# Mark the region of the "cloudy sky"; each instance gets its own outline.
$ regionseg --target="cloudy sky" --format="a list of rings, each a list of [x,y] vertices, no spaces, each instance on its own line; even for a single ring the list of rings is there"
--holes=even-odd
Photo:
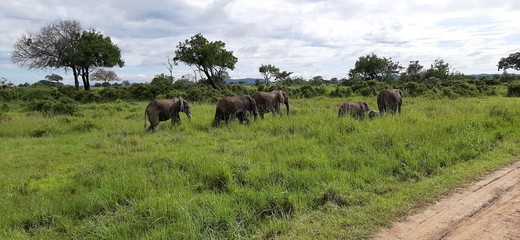
[[[371,53],[397,61],[406,67],[411,60],[418,60],[427,68],[436,59],[441,58],[459,72],[467,74],[486,73],[499,73],[496,66],[501,57],[506,57],[511,53],[520,51],[520,0],[467,0],[463,1],[435,0],[410,1],[356,0],[160,0],[137,1],[109,0],[67,1],[63,0],[3,0],[0,6],[0,76],[16,84],[37,81],[52,73],[61,74],[68,83],[72,83],[72,73],[58,70],[31,71],[12,64],[10,56],[13,50],[13,45],[22,33],[38,33],[43,26],[57,20],[75,19],[81,22],[83,29],[94,28],[111,38],[122,50],[125,67],[112,69],[123,79],[132,82],[148,82],[157,74],[169,72],[164,65],[168,56],[172,57],[177,44],[200,32],[210,41],[220,40],[226,43],[226,49],[232,51],[238,59],[235,69],[229,73],[232,78],[262,78],[257,68],[262,64],[274,64],[282,70],[294,72],[292,76],[300,76],[307,79],[320,75],[326,79],[345,77],[358,58]],[[181,64],[173,68],[175,77],[193,73],[192,69]]]

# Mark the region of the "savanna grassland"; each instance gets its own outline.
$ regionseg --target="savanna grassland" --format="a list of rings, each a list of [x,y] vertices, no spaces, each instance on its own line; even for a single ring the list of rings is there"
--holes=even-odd
[[[181,114],[182,124],[172,128],[169,122],[163,122],[153,134],[145,133],[143,125],[146,102],[124,102],[83,104],[73,116],[45,116],[38,112],[28,111],[19,103],[4,104],[4,110],[0,116],[0,230],[0,239],[80,239],[85,238],[118,239],[212,239],[233,238],[330,239],[360,239],[369,237],[378,229],[416,210],[425,204],[484,173],[520,159],[520,100],[516,98],[493,97],[446,99],[404,98],[403,114],[372,119],[358,120],[347,117],[337,119],[337,110],[344,99],[321,98],[291,99],[292,115],[280,117],[269,115],[246,126],[235,121],[218,129],[211,127],[215,108],[213,104],[192,103],[193,120],[189,121]],[[372,109],[376,106],[374,98],[367,100]]]

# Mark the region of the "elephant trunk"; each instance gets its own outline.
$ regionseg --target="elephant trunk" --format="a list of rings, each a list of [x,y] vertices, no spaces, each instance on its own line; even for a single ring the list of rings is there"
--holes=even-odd
[[[286,107],[287,115],[289,115],[290,110],[289,101],[288,100],[283,103],[287,106]]]

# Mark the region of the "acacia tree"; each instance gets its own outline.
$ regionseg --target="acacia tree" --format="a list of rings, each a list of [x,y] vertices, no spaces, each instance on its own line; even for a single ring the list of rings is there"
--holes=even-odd
[[[57,74],[52,74],[50,75],[45,76],[45,80],[46,79],[49,81],[55,81],[57,84],[58,82],[63,80],[63,77]]]
[[[233,56],[233,52],[225,50],[225,42],[219,41],[209,42],[203,35],[199,33],[184,41],[178,44],[175,51],[175,56],[173,59],[176,63],[183,62],[190,66],[195,66],[197,69],[205,74],[210,84],[216,89],[220,89],[219,85],[224,83],[224,78],[227,73],[227,69],[233,70],[237,61],[237,57]]]
[[[280,74],[280,69],[275,66],[276,65],[266,64],[268,65],[261,64],[261,65],[259,68],[259,72],[263,75],[264,79],[266,85],[269,85],[271,78],[275,77]]]
[[[60,20],[41,27],[40,33],[27,33],[20,36],[14,45],[14,50],[11,57],[13,62],[23,67],[39,70],[49,68],[55,69],[64,68],[65,70],[72,69],[75,82],[76,89],[79,89],[79,72],[77,72],[77,64],[69,58],[70,54],[76,50],[81,37],[81,27],[79,22],[74,20]]]
[[[392,79],[392,74],[398,74],[403,68],[398,62],[394,62],[389,58],[380,58],[376,55],[372,53],[366,56],[359,57],[355,64],[355,67],[349,71],[349,78],[361,77],[365,80],[375,79],[383,82]]]
[[[106,84],[110,82],[111,81],[119,81],[120,79],[115,72],[111,70],[107,70],[103,68],[99,68],[94,72],[93,72],[91,76],[92,80],[98,81],[102,81]]]
[[[520,52],[510,54],[508,57],[505,58],[501,58],[497,65],[498,67],[498,71],[503,70],[504,70],[504,72],[508,69],[513,69],[519,71],[520,71]]]
[[[117,46],[113,45],[109,37],[105,37],[94,30],[85,31],[81,30],[80,22],[73,20],[60,20],[44,26],[38,34],[28,33],[21,36],[14,45],[14,50],[12,54],[12,60],[15,64],[32,69],[43,69],[50,68],[55,69],[64,68],[65,70],[72,69],[74,77],[76,89],[79,89],[79,76],[81,76],[83,81],[85,90],[90,90],[89,75],[90,67],[112,67],[116,65],[121,67],[125,64],[121,58],[120,50]]]

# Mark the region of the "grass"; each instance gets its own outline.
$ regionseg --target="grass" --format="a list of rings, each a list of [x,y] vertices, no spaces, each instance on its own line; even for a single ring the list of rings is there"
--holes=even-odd
[[[520,102],[513,98],[492,97],[486,98],[439,99],[407,98],[401,115],[359,121],[348,117],[337,119],[337,111],[343,100],[324,98],[292,100],[292,115],[279,118],[269,115],[246,126],[233,122],[218,129],[211,127],[215,105],[192,103],[193,118],[190,122],[182,115],[182,125],[171,128],[169,121],[161,123],[154,134],[145,133],[143,126],[145,102],[82,105],[77,115],[50,117],[24,110],[23,106],[12,104],[0,116],[0,212],[4,213],[0,221],[0,238],[16,239],[92,238],[115,239],[127,238],[162,239],[254,238],[269,239],[273,238],[290,239],[332,238],[361,239],[369,237],[378,229],[419,209],[427,203],[486,172],[518,160],[520,137]],[[372,108],[376,107],[375,100],[367,101]]]

